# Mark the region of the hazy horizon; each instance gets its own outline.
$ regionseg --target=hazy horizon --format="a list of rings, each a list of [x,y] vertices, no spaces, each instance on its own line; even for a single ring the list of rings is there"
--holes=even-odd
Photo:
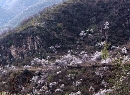
[[[28,0],[0,0],[0,33],[3,29],[10,28],[17,26],[19,22],[21,22],[23,19],[28,18],[28,17],[38,13],[38,12],[42,10],[46,7],[51,6],[54,4],[56,4],[62,2],[62,0],[32,0],[34,1]]]

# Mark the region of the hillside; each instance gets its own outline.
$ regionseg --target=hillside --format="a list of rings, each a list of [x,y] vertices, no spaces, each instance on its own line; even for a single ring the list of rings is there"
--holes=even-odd
[[[104,38],[105,40],[104,29],[104,24],[107,20],[110,24],[108,32],[108,41],[113,45],[123,45],[127,43],[130,37],[129,33],[130,31],[130,20],[129,15],[130,13],[129,8],[130,8],[129,4],[130,2],[128,1],[120,1],[116,0],[112,1],[110,0],[106,1],[98,0],[100,1],[83,0],[71,1],[71,0],[67,2],[51,8],[44,10],[40,14],[23,21],[19,27],[9,32],[5,37],[3,36],[0,40],[0,55],[4,57],[0,57],[0,63],[4,64],[19,63],[23,62],[23,64],[29,64],[28,62],[33,58],[35,57],[44,58],[49,55],[53,55],[55,53],[49,47],[53,46],[53,47],[57,48],[56,51],[62,53],[61,51],[65,52],[69,50],[70,49],[76,49],[75,47],[79,46],[80,50],[87,49],[87,51],[92,52],[94,47],[95,49],[94,51],[98,50],[99,48],[96,49],[95,46],[98,42],[100,43]],[[79,35],[82,30],[87,31],[87,35],[82,39]],[[58,46],[60,47],[55,47]]]
[[[124,95],[129,95],[129,87],[130,80],[129,78],[125,78],[126,76],[129,77],[130,75],[130,74],[126,74],[128,73],[127,69],[128,70],[130,70],[129,66],[126,65],[123,69],[121,66],[94,66],[90,67],[70,68],[61,68],[57,70],[48,70],[46,71],[42,69],[40,70],[16,70],[11,70],[11,67],[10,69],[6,67],[5,67],[3,72],[0,79],[1,83],[0,84],[0,92],[4,91],[8,94],[3,94],[6,95],[10,95],[7,93],[14,93],[22,95],[24,94],[25,95],[121,95],[126,94]],[[123,71],[123,70],[127,70],[124,72]],[[8,72],[6,72],[7,70],[8,69]],[[6,73],[6,77],[5,75]],[[119,75],[120,73],[120,77]]]
[[[5,33],[0,36],[0,94],[8,95],[12,94],[21,95],[129,95],[130,93],[130,40],[130,1],[124,0],[68,0],[63,2],[64,3],[47,8],[35,15],[23,20],[19,25],[19,26]]]

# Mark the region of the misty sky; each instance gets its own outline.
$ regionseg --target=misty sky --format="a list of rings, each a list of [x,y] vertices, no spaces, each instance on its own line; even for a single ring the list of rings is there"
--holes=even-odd
[[[22,20],[28,17],[38,13],[39,11],[44,9],[44,8],[52,5],[58,3],[62,2],[62,0],[0,0],[0,30],[4,28],[5,27],[9,27],[7,26],[11,27],[15,26]]]

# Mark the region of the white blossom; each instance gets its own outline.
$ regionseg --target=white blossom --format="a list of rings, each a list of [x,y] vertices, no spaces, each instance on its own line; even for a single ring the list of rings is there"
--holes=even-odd
[[[83,30],[84,31],[81,31],[79,35],[81,36],[79,37],[85,37],[87,33]]]
[[[79,86],[81,83],[81,81],[76,81],[75,86]]]
[[[60,88],[64,88],[65,85],[63,84],[61,84]]]
[[[102,42],[98,43],[100,42],[96,43],[95,47],[96,46],[101,47],[105,45],[106,42],[104,41]]]
[[[107,20],[104,25],[105,26],[104,29],[109,29],[109,22]]]
[[[108,58],[101,60],[101,64],[109,64],[113,61],[109,58]]]
[[[95,31],[92,29],[90,29],[91,33],[93,33]]]
[[[104,72],[96,71],[95,73],[96,75],[101,77],[102,78],[104,76],[103,73]]]
[[[81,91],[76,91],[78,92],[73,93],[75,92],[70,92],[72,93],[68,95],[81,95]]]
[[[59,88],[54,91],[56,92],[63,92],[63,90]]]
[[[62,71],[58,71],[57,74],[60,74],[61,72]]]
[[[108,93],[112,92],[112,89],[103,89],[105,90],[99,89],[101,90],[97,93],[92,95],[106,95],[106,93]]]
[[[111,49],[119,49],[121,47],[117,46],[119,47],[115,46],[113,46],[112,44]]]
[[[34,77],[30,80],[33,81],[34,81],[34,83],[38,81],[36,80],[40,77],[38,76],[32,76]]]
[[[27,69],[31,68],[33,66],[25,65],[24,68]]]
[[[90,86],[89,91],[90,91],[94,92],[95,90],[93,86]]]
[[[38,84],[43,84],[44,82],[43,78],[42,80],[41,78],[38,82]]]
[[[49,87],[52,88],[54,86],[56,86],[57,82],[53,82],[49,84]]]
[[[122,62],[123,63],[130,61],[130,60],[129,56],[124,56]]]
[[[77,95],[81,95],[81,91],[75,92],[77,93]]]
[[[92,56],[91,60],[96,61],[96,60],[101,58],[101,52],[96,51],[94,55]]]
[[[127,54],[127,50],[126,47],[123,47],[122,49],[122,53],[125,54]]]
[[[102,79],[101,85],[102,85],[106,88],[108,84],[108,83],[103,80]]]

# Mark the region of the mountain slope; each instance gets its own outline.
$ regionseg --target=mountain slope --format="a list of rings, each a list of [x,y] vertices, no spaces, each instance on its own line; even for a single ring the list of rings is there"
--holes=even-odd
[[[75,1],[71,0],[67,2],[46,10],[47,11],[40,12],[39,16],[35,16],[24,22],[17,28],[9,32],[14,32],[0,39],[0,55],[3,57],[0,57],[0,63],[5,64],[17,63],[18,64],[22,63],[23,64],[29,64],[31,59],[35,57],[41,58],[45,58],[48,56],[52,55],[53,58],[54,56],[60,54],[65,53],[70,49],[79,51],[84,50],[88,52],[93,52],[97,50],[99,50],[99,48],[95,47],[98,42],[100,43],[105,37],[104,32],[106,31],[102,28],[104,28],[104,24],[107,20],[110,24],[110,26],[108,32],[108,42],[112,44],[113,45],[123,45],[127,43],[129,38],[130,38],[130,20],[129,16],[130,12],[129,10],[130,6],[130,2],[128,1],[124,1],[124,2],[116,0],[112,1],[110,0],[106,1],[98,0],[100,1],[82,0],[77,0]],[[82,30],[86,31],[86,36],[82,37],[78,34],[80,34]]]

